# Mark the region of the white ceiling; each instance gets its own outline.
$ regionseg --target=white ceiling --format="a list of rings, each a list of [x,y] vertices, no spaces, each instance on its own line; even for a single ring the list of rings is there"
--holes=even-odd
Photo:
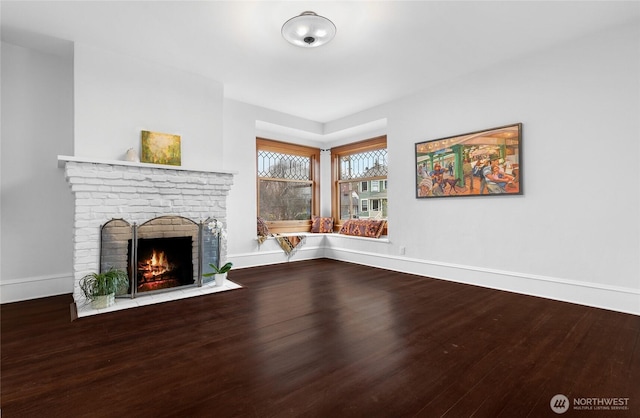
[[[18,40],[31,32],[82,43],[168,65],[205,76],[223,83],[226,97],[323,123],[333,121],[467,73],[473,72],[558,43],[618,25],[640,21],[640,4],[636,1],[617,2],[607,1],[549,1],[545,2],[503,1],[415,1],[411,2],[389,1],[151,1],[125,2],[53,1],[39,2],[3,0],[0,5],[3,40]],[[312,50],[292,46],[281,37],[280,28],[286,20],[307,10],[311,10],[332,20],[337,27],[337,37],[328,44]]]

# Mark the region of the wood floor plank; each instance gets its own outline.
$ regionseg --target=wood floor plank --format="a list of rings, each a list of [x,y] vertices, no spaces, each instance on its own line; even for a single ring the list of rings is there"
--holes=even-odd
[[[555,416],[548,405],[552,396],[561,392],[568,397],[629,397],[629,410],[594,413],[588,416],[636,417],[640,413],[640,317],[620,313],[324,259],[233,270],[229,278],[243,285],[243,289],[70,320],[71,295],[1,305],[1,406],[3,417],[284,417],[475,417]],[[564,416],[578,416],[579,411],[570,411]]]

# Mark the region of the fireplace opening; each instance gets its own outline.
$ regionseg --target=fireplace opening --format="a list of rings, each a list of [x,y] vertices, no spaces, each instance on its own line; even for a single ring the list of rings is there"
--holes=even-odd
[[[201,276],[211,270],[209,263],[218,264],[220,257],[220,239],[209,226],[213,218],[208,218],[198,223],[182,216],[168,215],[154,218],[139,225],[130,223],[122,219],[112,219],[101,227],[100,271],[106,271],[111,268],[127,271],[130,283],[128,287],[117,293],[116,297],[125,297],[134,298],[138,295],[177,290],[184,286],[201,286],[214,278]]]
[[[170,238],[140,238],[137,242],[137,265],[132,267],[137,270],[129,277],[135,277],[136,292],[143,292],[167,289],[181,286],[194,284],[192,237],[174,237]],[[131,251],[129,251],[129,265],[131,265]]]

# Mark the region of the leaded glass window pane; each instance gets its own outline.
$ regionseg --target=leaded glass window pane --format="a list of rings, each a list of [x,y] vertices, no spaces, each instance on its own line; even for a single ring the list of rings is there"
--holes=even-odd
[[[311,158],[304,156],[284,154],[270,151],[258,150],[258,177],[309,181],[310,179],[310,172]]]
[[[376,150],[353,154],[341,158],[340,163],[340,180],[347,180],[359,178],[386,177],[388,172],[387,159],[387,149],[378,149]]]

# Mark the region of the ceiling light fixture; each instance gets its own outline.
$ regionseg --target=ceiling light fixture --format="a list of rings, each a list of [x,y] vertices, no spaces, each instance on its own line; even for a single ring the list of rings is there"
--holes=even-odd
[[[330,20],[311,11],[306,11],[297,16],[292,18],[285,22],[281,31],[283,37],[292,44],[301,47],[308,48],[317,47],[327,43],[333,39],[336,33],[336,27]]]

